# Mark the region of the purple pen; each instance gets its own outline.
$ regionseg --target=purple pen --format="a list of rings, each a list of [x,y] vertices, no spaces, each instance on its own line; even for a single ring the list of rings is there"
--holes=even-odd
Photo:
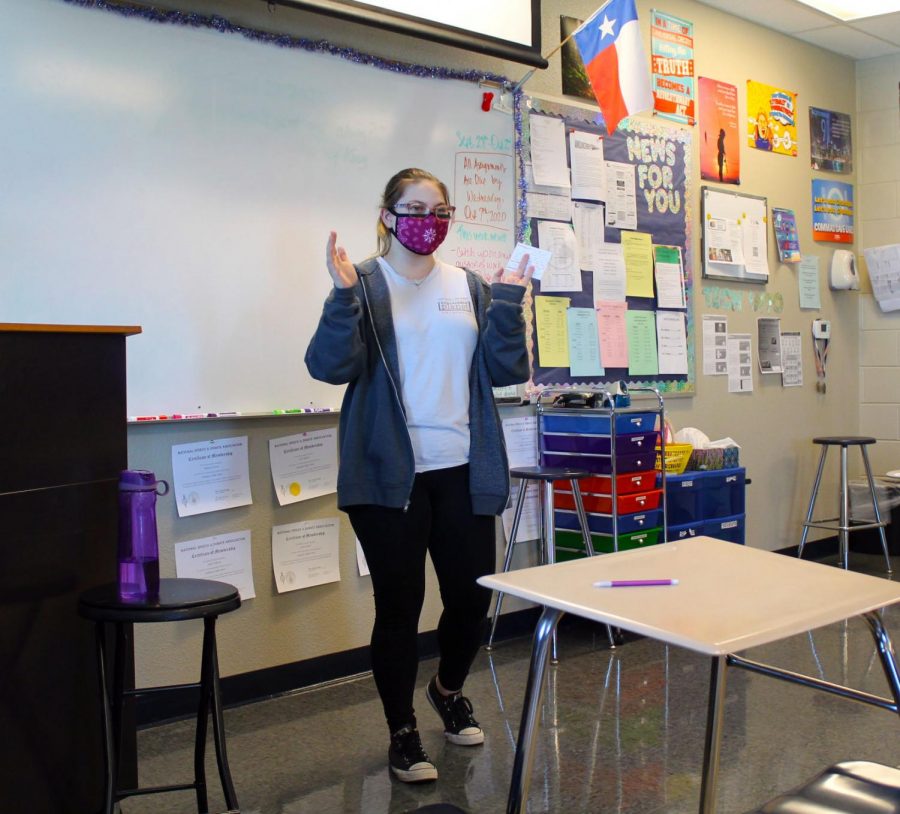
[[[678,584],[678,579],[639,579],[637,580],[615,580],[594,582],[592,587],[633,587],[656,586],[669,586]]]

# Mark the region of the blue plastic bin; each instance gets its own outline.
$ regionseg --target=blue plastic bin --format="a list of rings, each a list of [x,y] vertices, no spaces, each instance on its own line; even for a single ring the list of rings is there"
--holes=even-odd
[[[703,484],[701,492],[701,512],[704,519],[712,519],[745,514],[745,469],[740,467],[723,470],[716,470],[703,473]]]
[[[611,435],[596,435],[573,433],[555,433],[545,432],[542,437],[544,450],[555,452],[566,452],[609,455],[611,450]],[[617,455],[636,454],[649,450],[655,449],[658,432],[617,435],[616,440]]]
[[[738,515],[706,521],[703,525],[703,533],[707,536],[739,544],[745,544],[745,514]]]
[[[589,454],[543,451],[541,455],[541,463],[546,466],[555,467],[563,467],[573,469],[583,469],[595,474],[612,474],[612,456]],[[615,458],[617,474],[627,473],[653,469],[655,462],[655,452],[651,449],[646,452],[635,454],[617,454]]]
[[[670,527],[701,522],[704,518],[702,510],[702,491],[704,483],[704,473],[698,472],[689,472],[679,475],[666,475],[666,498],[667,522]]]
[[[699,522],[673,526],[669,526],[667,532],[667,540],[670,542],[681,540],[703,535],[704,533],[704,523]]]

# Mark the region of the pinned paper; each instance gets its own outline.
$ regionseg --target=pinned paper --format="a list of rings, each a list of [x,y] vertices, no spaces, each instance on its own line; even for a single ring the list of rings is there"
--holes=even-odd
[[[538,347],[539,367],[569,367],[569,362],[567,320],[566,311],[570,303],[569,298],[560,297],[536,296],[534,299]]]
[[[626,272],[626,290],[627,296],[653,298],[654,294],[653,281],[653,262],[651,234],[640,232],[622,231],[621,236]]]

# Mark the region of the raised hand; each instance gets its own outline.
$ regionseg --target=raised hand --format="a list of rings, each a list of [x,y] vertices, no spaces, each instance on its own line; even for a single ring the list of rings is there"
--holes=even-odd
[[[329,273],[336,288],[348,288],[354,286],[358,281],[358,275],[344,248],[336,245],[336,231],[331,231],[326,248],[326,262]]]
[[[527,286],[531,279],[535,270],[533,265],[529,265],[529,254],[524,254],[520,260],[517,269],[511,271],[507,271],[503,268],[498,269],[494,274],[491,280],[492,284],[499,282]]]

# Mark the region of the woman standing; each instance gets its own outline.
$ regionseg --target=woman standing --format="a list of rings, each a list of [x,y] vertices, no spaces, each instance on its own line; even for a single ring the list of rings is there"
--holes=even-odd
[[[371,641],[373,672],[390,731],[389,766],[405,782],[435,780],[438,772],[421,745],[413,703],[418,662],[417,645],[418,621],[424,598],[426,550],[430,555],[439,581],[443,610],[438,627],[439,667],[426,689],[426,698],[441,718],[447,740],[465,747],[480,744],[485,738],[462,687],[482,639],[491,593],[477,584],[476,579],[495,570],[495,519],[507,502],[509,483],[503,436],[491,388],[525,381],[529,374],[521,300],[533,272],[525,257],[515,273],[496,272],[490,287],[476,275],[440,261],[433,254],[446,236],[454,213],[445,184],[426,171],[412,168],[397,173],[385,187],[377,227],[379,254],[354,266],[332,231],[326,246],[326,264],[334,284],[305,358],[312,377],[335,384],[348,384],[340,414],[339,508],[346,511],[365,554],[373,582],[375,617]]]

